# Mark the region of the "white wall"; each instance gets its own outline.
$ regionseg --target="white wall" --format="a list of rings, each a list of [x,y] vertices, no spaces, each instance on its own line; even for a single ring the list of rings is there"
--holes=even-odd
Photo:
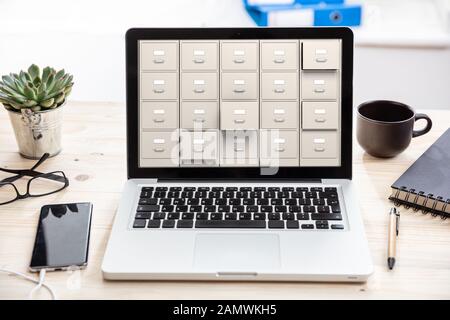
[[[124,32],[131,27],[193,27],[216,26],[223,27],[244,26],[255,26],[242,7],[241,0],[129,0],[125,1],[91,0],[0,0],[0,74],[23,69],[33,62],[43,66],[49,65],[59,68],[63,68],[75,75],[75,85],[72,96],[72,100],[101,101],[125,101],[125,77]],[[370,20],[379,19],[385,28],[376,28],[376,41],[371,43],[374,32],[357,31],[356,42],[362,45],[355,48],[355,74],[354,89],[355,103],[370,99],[386,98],[400,100],[419,108],[450,108],[450,52],[448,34],[436,34],[436,23],[424,23],[430,31],[416,26],[411,33],[416,48],[410,48],[403,33],[397,33],[397,39],[388,31],[398,25],[402,25],[402,32],[409,29],[397,22],[391,27],[382,21],[386,18],[370,8]],[[432,41],[431,47],[417,48],[415,36],[420,34],[415,30],[421,30],[420,39]],[[380,33],[387,36],[380,40]],[[402,48],[395,47],[402,41]],[[382,46],[389,41],[389,47]],[[375,2],[384,0],[370,0]]]

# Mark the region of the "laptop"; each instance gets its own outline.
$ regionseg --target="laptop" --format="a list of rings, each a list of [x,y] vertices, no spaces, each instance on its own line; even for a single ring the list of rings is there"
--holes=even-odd
[[[352,178],[352,98],[353,34],[349,28],[219,28],[145,29],[130,29],[126,35],[127,139],[127,178],[102,265],[103,278],[114,280],[220,280],[263,281],[365,281],[372,272],[373,268]]]

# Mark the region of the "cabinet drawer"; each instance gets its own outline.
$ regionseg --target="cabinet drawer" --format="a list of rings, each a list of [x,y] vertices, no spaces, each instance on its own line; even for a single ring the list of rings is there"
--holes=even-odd
[[[236,102],[222,102],[221,106],[221,110],[220,117],[221,124],[220,128],[223,130],[231,130],[254,129],[259,129],[259,106],[258,102],[242,102],[238,101]]]
[[[178,73],[141,73],[141,99],[162,100],[174,100],[178,98]]]
[[[204,99],[209,100],[216,100],[218,97],[218,83],[217,79],[218,77],[217,73],[182,73],[181,82],[181,96],[183,100],[200,100]]]
[[[266,159],[289,159],[298,158],[299,153],[298,150],[298,132],[291,130],[287,131],[283,130],[261,130],[260,148],[261,150],[261,158]]]
[[[168,42],[140,42],[140,67],[142,71],[150,70],[148,71],[169,70],[174,71],[178,69],[178,41],[172,41]]]
[[[262,73],[262,88],[261,92],[263,100],[277,100],[288,99],[293,100],[298,99],[298,73]]]
[[[234,41],[230,42],[226,41],[221,41],[221,62],[223,70],[257,70],[258,66],[258,60],[259,50],[257,41]]]
[[[221,131],[222,147],[222,158],[227,159],[258,159],[258,131],[252,130],[242,130],[236,131],[230,130],[232,131]],[[229,160],[226,164],[232,164]],[[245,164],[245,161],[241,163]]]
[[[222,99],[229,100],[256,100],[258,97],[258,84],[257,73],[222,73],[222,82],[221,80],[222,88]]]
[[[142,158],[167,159],[174,159],[174,161],[178,162],[179,144],[178,145],[179,137],[179,130],[174,130],[173,131],[159,132],[141,132],[141,154]]]
[[[302,129],[337,129],[339,120],[338,103],[336,102],[302,102]]]
[[[178,128],[178,102],[173,101],[151,102],[141,102],[141,121],[143,129],[174,129]]]
[[[302,69],[337,69],[339,68],[341,52],[340,49],[340,40],[308,40],[303,42],[302,47],[303,51],[302,62]]]
[[[282,70],[289,69],[294,70],[298,69],[299,60],[298,49],[298,41],[285,42],[279,41],[261,41],[261,66],[263,70]]]
[[[333,100],[337,98],[337,72],[302,72],[302,95],[303,99],[318,100],[324,99]]]
[[[302,131],[302,142],[301,146],[302,154],[302,158],[337,158],[337,131]]]
[[[218,165],[218,133],[215,129],[211,131],[194,132],[188,131],[180,131],[180,161],[181,165]]]
[[[197,131],[207,129],[218,129],[218,102],[196,101],[194,102],[181,102],[181,127],[187,129],[194,129]]]
[[[299,116],[298,109],[298,102],[276,101],[278,102],[262,102],[261,113],[261,127],[268,129],[272,128],[291,129],[298,129],[298,120]]]
[[[212,42],[203,42],[181,41],[181,66],[182,70],[218,70],[218,41]]]

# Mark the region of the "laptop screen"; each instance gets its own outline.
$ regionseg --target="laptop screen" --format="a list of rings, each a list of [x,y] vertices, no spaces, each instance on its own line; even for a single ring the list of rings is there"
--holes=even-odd
[[[135,36],[132,43],[135,53],[132,73],[136,82],[133,105],[128,101],[128,113],[133,107],[136,120],[133,124],[137,132],[135,166],[137,170],[170,169],[180,172],[192,170],[213,169],[217,172],[235,170],[246,170],[264,176],[276,176],[282,172],[299,172],[298,168],[317,170],[321,168],[338,171],[346,160],[344,146],[351,142],[343,140],[343,130],[349,130],[351,135],[351,69],[350,74],[350,84],[346,83],[343,74],[343,47],[344,37],[339,37],[339,27],[328,34],[322,32],[315,38],[313,32],[327,28],[311,29],[304,28],[283,33],[278,30],[279,36],[269,32],[275,29],[260,29],[249,37],[252,29],[245,29],[247,37],[234,29],[204,29],[208,36],[195,37],[195,33],[202,29],[191,29],[193,37],[176,37],[176,33],[170,34],[170,29],[163,29],[171,37],[151,36],[157,29],[153,29],[145,37],[145,29],[133,29],[144,33],[143,37]],[[225,37],[215,30],[235,30],[238,37]],[[350,100],[343,101],[344,85],[350,92]],[[350,123],[344,119],[347,111],[350,115]],[[348,35],[348,29],[340,29],[343,35]]]

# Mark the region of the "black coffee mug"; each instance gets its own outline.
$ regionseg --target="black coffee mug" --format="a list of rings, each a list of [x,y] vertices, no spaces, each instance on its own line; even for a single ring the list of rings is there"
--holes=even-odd
[[[411,107],[399,102],[383,100],[376,100],[363,103],[358,107],[357,122],[357,139],[362,148],[368,153],[373,156],[386,158],[395,156],[403,151],[409,146],[411,139],[425,134],[430,131],[432,124],[431,119],[425,114],[416,114]],[[415,120],[425,119],[427,123],[426,127],[421,130],[414,130]]]

